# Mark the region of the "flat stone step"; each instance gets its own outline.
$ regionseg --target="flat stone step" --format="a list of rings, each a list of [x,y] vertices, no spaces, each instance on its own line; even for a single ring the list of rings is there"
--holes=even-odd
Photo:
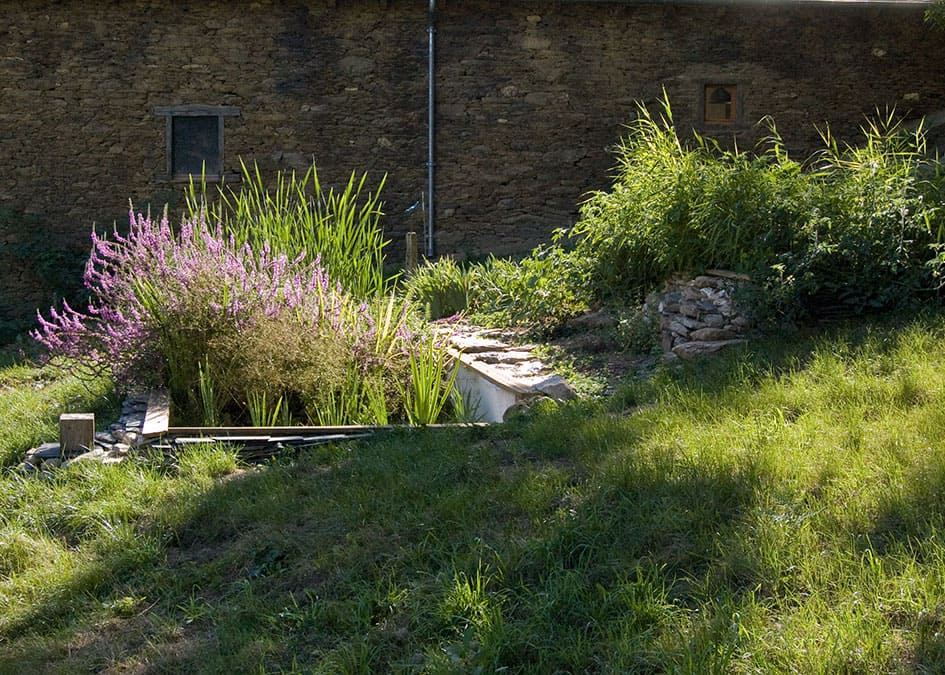
[[[508,410],[532,399],[545,396],[558,400],[575,399],[575,393],[565,380],[555,373],[533,353],[534,345],[515,345],[505,342],[497,336],[494,330],[485,330],[475,327],[459,327],[450,338],[452,355],[460,362],[455,384],[471,409],[485,422],[502,422]]]

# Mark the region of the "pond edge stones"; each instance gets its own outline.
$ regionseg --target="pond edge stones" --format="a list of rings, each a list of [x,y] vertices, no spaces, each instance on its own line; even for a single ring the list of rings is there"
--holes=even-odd
[[[66,453],[62,451],[61,442],[45,443],[26,452],[24,461],[20,466],[21,472],[48,477],[52,476],[51,471],[78,462],[96,461],[102,463],[117,463],[123,461],[131,449],[143,443],[142,430],[148,405],[148,392],[135,391],[128,393],[123,402],[118,422],[111,424],[107,430],[94,432],[91,448],[83,445],[71,450],[67,446]],[[71,414],[65,414],[60,418],[68,419]]]

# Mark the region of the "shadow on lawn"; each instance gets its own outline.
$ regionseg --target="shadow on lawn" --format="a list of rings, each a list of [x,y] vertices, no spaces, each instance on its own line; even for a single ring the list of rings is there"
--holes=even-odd
[[[489,429],[402,432],[280,459],[260,470],[243,471],[188,499],[185,518],[173,526],[142,526],[135,540],[157,542],[158,548],[135,565],[124,550],[104,550],[94,571],[68,580],[5,637],[24,633],[0,659],[0,671],[12,671],[31,663],[55,669],[161,672],[284,671],[319,668],[329,672],[409,671],[492,672],[501,667],[528,672],[724,670],[732,667],[744,637],[738,630],[739,612],[765,580],[765,563],[751,547],[751,513],[770,479],[763,465],[742,459],[697,463],[678,456],[671,445],[642,452],[645,431],[629,416],[611,414],[592,404],[576,404]],[[714,397],[745,374],[737,368],[783,368],[800,357],[788,349],[783,359],[735,357],[709,365],[712,387],[696,374],[681,383]],[[916,651],[922,664],[942,653],[934,629]],[[58,627],[38,641],[27,634],[45,625]]]
[[[23,660],[56,668],[207,672],[261,668],[275,670],[318,664],[338,672],[448,666],[458,669],[507,665],[528,670],[583,669],[599,664],[667,664],[673,650],[714,652],[718,635],[705,635],[695,647],[680,633],[668,638],[682,604],[699,601],[690,594],[720,543],[717,532],[729,529],[754,498],[752,479],[742,473],[671,465],[671,460],[635,461],[630,453],[618,460],[604,448],[585,447],[602,432],[586,425],[618,423],[565,411],[503,428],[398,433],[369,442],[278,461],[261,471],[248,471],[221,483],[194,499],[188,518],[171,532],[144,529],[135,539],[162,542],[135,565],[127,549],[104,551],[94,569],[72,578],[7,633],[8,639],[41,625],[62,626],[43,640],[0,657],[0,671],[23,666]],[[572,454],[530,445],[529,432],[536,425],[556,425],[562,444],[574,443]],[[133,599],[132,606],[116,609],[123,599]]]

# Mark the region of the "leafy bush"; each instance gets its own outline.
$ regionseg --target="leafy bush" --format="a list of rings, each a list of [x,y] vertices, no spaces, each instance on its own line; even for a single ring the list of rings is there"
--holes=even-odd
[[[518,261],[491,257],[483,262],[463,266],[448,258],[424,263],[408,275],[404,287],[404,295],[419,305],[426,307],[428,316],[434,319],[467,312],[474,320],[494,325],[523,325],[539,330],[551,329],[586,309],[588,298],[583,270],[574,263],[567,251],[556,244],[536,248],[530,255]]]
[[[704,267],[725,267],[749,273],[770,292],[770,309],[782,314],[807,315],[825,311],[856,312],[892,307],[919,294],[936,290],[944,256],[939,256],[945,232],[942,209],[945,179],[941,166],[925,156],[923,131],[908,132],[890,115],[864,128],[865,142],[862,146],[841,146],[826,132],[824,149],[807,168],[788,157],[774,126],[757,154],[721,149],[715,142],[698,137],[691,148],[681,142],[674,129],[668,101],[661,117],[654,117],[643,107],[618,151],[620,172],[611,191],[595,193],[583,206],[581,218],[569,234],[576,241],[572,261],[576,267],[585,267],[595,298],[636,299],[674,273],[693,273]]]
[[[476,277],[479,268],[475,266],[463,267],[450,257],[442,257],[432,261],[426,261],[409,272],[404,280],[403,293],[412,302],[419,307],[423,307],[428,318],[434,320],[449,317],[466,311],[470,304],[474,304],[474,297],[476,290]]]
[[[517,262],[492,258],[478,268],[476,277],[475,312],[492,322],[504,325],[522,325],[545,331],[551,330],[584,310],[588,303],[587,286],[582,268],[576,264],[570,253],[556,243],[548,246],[539,246],[528,256]]]

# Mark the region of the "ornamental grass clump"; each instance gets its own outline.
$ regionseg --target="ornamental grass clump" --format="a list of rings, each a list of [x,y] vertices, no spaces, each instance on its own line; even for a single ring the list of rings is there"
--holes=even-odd
[[[221,225],[209,223],[203,213],[185,220],[176,233],[165,215],[159,220],[132,212],[127,236],[115,232],[110,238],[93,236],[93,251],[83,279],[92,299],[84,312],[64,304],[62,310],[51,309],[50,319],[39,317],[40,325],[33,335],[56,357],[62,357],[85,373],[108,373],[122,383],[167,386],[180,421],[209,424],[305,421],[316,423],[342,399],[348,402],[344,419],[333,416],[338,424],[406,419],[403,403],[391,399],[379,406],[378,391],[395,396],[410,380],[410,354],[428,343],[407,302],[384,296],[359,301],[329,276],[319,257],[274,252],[267,243],[240,242]]]
[[[271,184],[266,183],[257,165],[251,168],[241,162],[242,176],[238,190],[222,184],[217,186],[216,194],[209,192],[204,182],[190,184],[186,201],[191,218],[206,212],[212,221],[222,223],[238,244],[248,244],[257,250],[266,247],[277,253],[284,253],[291,258],[304,253],[310,261],[317,256],[334,281],[341,283],[347,292],[359,298],[367,298],[386,291],[384,268],[384,249],[388,243],[380,226],[381,208],[380,193],[386,179],[381,180],[374,193],[367,189],[367,174],[352,173],[343,189],[323,188],[314,162],[303,175],[279,172]]]

